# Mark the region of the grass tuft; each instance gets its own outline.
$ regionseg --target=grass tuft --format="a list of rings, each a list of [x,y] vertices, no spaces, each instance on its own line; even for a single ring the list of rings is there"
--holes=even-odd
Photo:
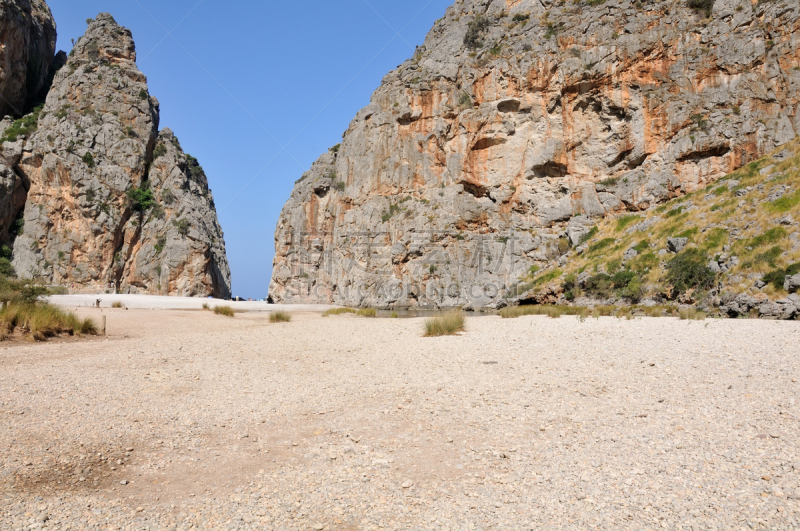
[[[358,312],[352,308],[333,308],[335,309],[330,309],[323,313],[322,317],[336,316],[344,314],[355,314]]]
[[[706,316],[704,313],[698,310],[694,307],[686,307],[688,308],[683,308],[678,311],[680,320],[705,320]]]
[[[116,309],[120,309],[124,307],[123,303],[119,301],[114,301],[116,302],[113,302],[111,307]]]
[[[37,341],[44,341],[48,338],[63,334],[76,335],[97,335],[97,327],[91,319],[80,319],[73,313],[65,311],[55,306],[44,303],[27,304],[9,303],[0,313],[0,339],[6,339],[16,328]]]
[[[291,322],[291,316],[288,312],[278,311],[270,314],[270,323],[276,323]]]
[[[425,332],[424,337],[434,337],[450,335],[455,335],[466,330],[465,325],[465,316],[462,310],[453,310],[436,317],[426,320],[424,324]]]
[[[357,313],[358,316],[365,317],[376,317],[377,314],[376,309],[372,308],[365,308],[363,309],[359,309]]]
[[[229,306],[215,306],[213,310],[214,314],[218,315],[222,315],[228,317],[234,317],[235,313],[233,309]]]

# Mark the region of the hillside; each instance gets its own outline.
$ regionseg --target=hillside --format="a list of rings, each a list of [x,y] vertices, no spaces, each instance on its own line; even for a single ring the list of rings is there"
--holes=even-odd
[[[566,249],[558,243],[574,217],[581,216],[590,226],[604,217],[642,211],[701,189],[792,140],[800,127],[796,111],[800,98],[800,53],[795,43],[800,33],[800,6],[796,3],[719,0],[697,10],[684,2],[614,0],[563,2],[465,0],[456,2],[434,26],[413,57],[385,77],[366,108],[357,114],[338,145],[322,156],[296,184],[276,227],[276,252],[270,294],[275,302],[325,302],[352,306],[492,308],[504,304],[504,290],[534,265],[558,259]],[[512,252],[504,252],[510,238],[517,242]]]
[[[606,218],[590,228],[576,220],[565,239],[577,247],[563,255],[563,268],[546,261],[533,266],[507,293],[512,303],[574,303],[580,305],[619,303],[643,303],[647,305],[672,301],[684,304],[695,304],[712,313],[733,317],[752,315],[788,319],[800,313],[800,296],[795,293],[800,285],[800,259],[800,142],[794,141],[770,156],[754,162],[709,186],[641,213]]]

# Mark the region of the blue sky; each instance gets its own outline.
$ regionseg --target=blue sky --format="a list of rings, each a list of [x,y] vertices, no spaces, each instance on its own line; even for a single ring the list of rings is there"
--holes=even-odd
[[[48,0],[58,26],[58,48],[67,51],[86,29],[86,19],[105,11],[131,30],[136,43],[139,68],[147,75],[150,92],[161,102],[161,126],[173,129],[185,150],[198,158],[206,171],[214,195],[232,269],[234,294],[253,298],[266,296],[274,251],[274,231],[280,210],[299,176],[331,146],[339,142],[355,113],[366,104],[383,76],[411,56],[437,18],[441,17],[453,0],[408,0],[387,2],[376,0],[313,0],[304,2],[183,0]]]

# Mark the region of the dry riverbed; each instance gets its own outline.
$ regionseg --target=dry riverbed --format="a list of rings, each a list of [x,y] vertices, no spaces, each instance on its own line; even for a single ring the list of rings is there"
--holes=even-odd
[[[374,319],[295,314],[292,323],[270,324],[267,313],[240,314],[231,319],[200,311],[107,310],[109,338],[0,345],[0,529],[591,529],[798,529],[800,518],[800,323],[747,320],[597,319],[526,317],[506,321],[496,317],[469,318],[467,332],[458,337],[423,338],[421,319]],[[79,315],[99,317],[100,310],[80,309]]]

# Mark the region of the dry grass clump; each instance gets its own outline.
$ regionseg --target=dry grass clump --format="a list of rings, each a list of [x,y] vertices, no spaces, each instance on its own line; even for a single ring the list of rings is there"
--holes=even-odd
[[[202,305],[202,309],[208,311],[212,310],[211,309],[208,303],[203,303]]]
[[[377,312],[375,308],[364,308],[357,311],[357,315],[363,317],[375,317],[377,316]]]
[[[113,302],[111,307],[116,309],[120,309],[124,307],[123,303],[119,301],[114,301],[116,302]]]
[[[94,335],[98,333],[97,327],[91,319],[80,319],[73,313],[65,311],[55,306],[46,303],[26,304],[9,303],[0,312],[0,339],[7,339],[17,328],[25,334],[29,334],[31,338],[37,341],[43,341],[48,338],[63,334],[76,335]]]
[[[399,314],[397,312],[393,311],[392,310],[390,317],[394,319],[399,318]]]
[[[424,337],[433,337],[451,335],[455,335],[466,330],[465,325],[465,316],[463,311],[459,310],[453,310],[436,317],[426,320],[424,324],[425,332]]]
[[[529,315],[545,315],[551,318],[558,318],[564,315],[575,315],[585,317],[589,315],[590,311],[587,307],[571,306],[545,305],[527,305],[523,306],[518,306],[503,308],[500,312],[501,318],[516,318]]]
[[[335,309],[330,309],[323,313],[322,317],[336,316],[344,314],[355,314],[358,312],[352,308],[333,308]]]
[[[291,322],[291,316],[288,312],[278,311],[270,314],[270,322],[274,323]]]
[[[694,307],[687,307],[679,310],[679,318],[682,320],[703,320],[707,317],[704,313],[698,310]]]
[[[218,315],[222,315],[228,317],[234,317],[235,311],[229,306],[215,306],[213,310],[214,314]]]

